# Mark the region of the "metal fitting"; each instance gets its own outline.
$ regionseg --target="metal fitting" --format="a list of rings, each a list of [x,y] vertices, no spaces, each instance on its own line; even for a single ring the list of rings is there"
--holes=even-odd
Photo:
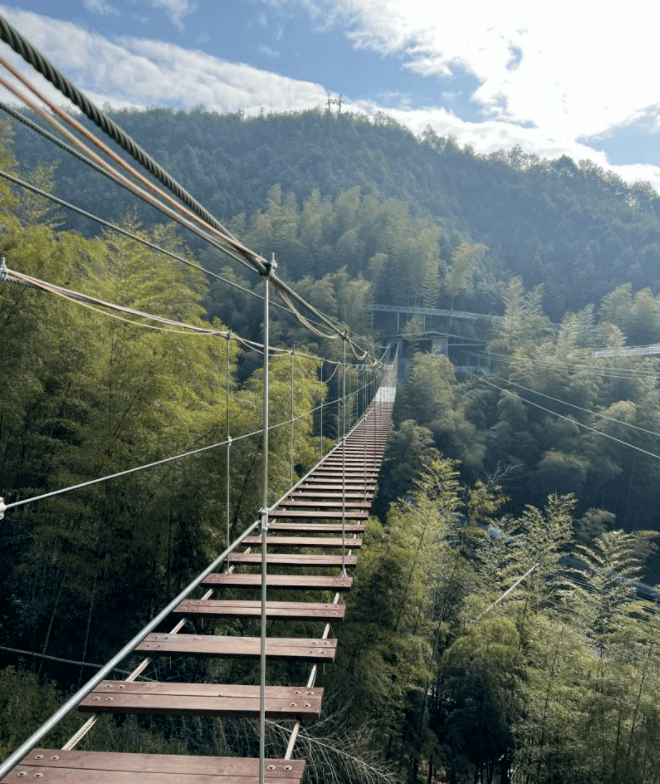
[[[7,507],[6,506],[4,502],[4,498],[0,497],[0,520],[4,519],[4,511],[5,513]]]
[[[0,259],[0,281],[5,282],[8,278],[8,272],[6,264],[6,260],[3,255]]]

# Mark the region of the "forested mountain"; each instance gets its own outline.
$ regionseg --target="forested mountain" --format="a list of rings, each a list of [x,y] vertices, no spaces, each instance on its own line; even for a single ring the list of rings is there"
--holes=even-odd
[[[281,273],[309,302],[371,341],[371,303],[450,308],[442,337],[459,342],[467,365],[478,355],[492,372],[458,377],[447,355],[419,351],[427,334],[421,317],[403,318],[400,333],[411,354],[410,375],[399,384],[394,424],[350,604],[336,667],[321,675],[330,707],[319,732],[326,746],[316,771],[331,762],[333,783],[576,784],[659,783],[660,632],[655,588],[658,565],[653,559],[660,494],[660,399],[656,358],[616,354],[624,346],[660,341],[660,200],[647,185],[629,186],[585,163],[537,160],[516,150],[484,157],[427,131],[420,140],[388,119],[315,112],[253,118],[155,110],[117,112],[113,117],[245,243],[268,257],[274,252]],[[9,502],[233,438],[232,445],[65,495],[10,510],[0,529],[2,664],[0,675],[0,754],[9,750],[83,675],[83,663],[102,661],[253,518],[260,506],[258,430],[263,377],[259,352],[217,335],[187,335],[135,326],[46,293],[4,282],[0,284],[0,488]],[[166,262],[154,251],[0,182],[0,250],[10,268],[138,310],[260,340],[263,304],[249,292],[258,282],[218,254],[174,230],[142,204],[131,207],[115,187],[16,124],[2,127],[1,166],[168,249],[188,256],[221,278]],[[333,405],[322,419],[318,407],[339,392],[339,376],[314,357],[338,357],[342,349],[274,308],[271,343],[296,349],[272,360],[271,415],[281,425],[270,442],[273,495],[282,491],[333,441],[345,410]],[[244,727],[227,722],[133,717],[99,725],[94,746],[171,753],[240,753],[255,742]],[[177,661],[171,677],[185,680],[193,667],[220,681],[231,666],[248,682],[254,675],[246,665]],[[491,322],[451,319],[460,309],[495,315]],[[66,739],[77,722],[69,719],[54,742]],[[313,757],[320,738],[302,734]],[[361,372],[347,373],[349,388],[357,388]]]
[[[112,113],[113,118],[222,221],[266,209],[271,188],[278,185],[285,199],[290,193],[298,210],[317,188],[321,198],[333,200],[358,185],[363,198],[375,193],[380,200],[394,199],[410,210],[413,217],[428,219],[445,234],[488,246],[493,268],[502,280],[518,274],[528,289],[546,282],[546,310],[552,321],[559,321],[566,310],[576,310],[600,299],[617,286],[630,281],[634,289],[649,287],[657,294],[660,265],[660,197],[645,183],[631,186],[589,162],[576,163],[565,157],[554,161],[541,160],[515,149],[482,157],[453,139],[439,137],[429,130],[419,139],[384,115],[373,119],[318,110],[253,118],[194,110],[190,113],[155,109]],[[61,159],[54,191],[102,216],[117,220],[125,209],[116,188],[14,122],[16,157],[29,169],[42,160]],[[137,215],[149,226],[154,220],[154,212],[140,205]],[[307,264],[296,275],[315,274],[315,265]]]

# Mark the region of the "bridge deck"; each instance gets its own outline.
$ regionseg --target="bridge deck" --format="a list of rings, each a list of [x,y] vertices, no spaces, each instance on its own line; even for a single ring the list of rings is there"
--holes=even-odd
[[[266,601],[265,616],[271,621],[301,620],[325,624],[324,635],[312,638],[275,636],[266,638],[266,658],[287,661],[307,661],[314,664],[334,660],[337,642],[328,636],[330,621],[343,619],[346,607],[338,603],[339,593],[351,588],[352,579],[342,573],[344,567],[357,565],[352,551],[362,546],[362,539],[346,537],[364,531],[389,428],[393,396],[388,388],[381,388],[361,423],[347,436],[345,443],[328,455],[270,514],[266,548],[286,548],[290,553],[267,553],[267,566],[292,571],[284,574],[267,574],[266,583],[268,590],[332,591],[335,601]],[[38,778],[52,784],[251,784],[259,777],[259,759],[46,750],[34,749],[0,783],[7,784]],[[137,713],[213,716],[257,716],[260,709],[260,688],[254,685],[121,681],[102,681],[78,706],[86,713]],[[148,635],[134,650],[149,657],[176,656],[259,658],[261,638],[210,634],[157,633]],[[309,685],[289,686],[268,685],[264,694],[267,717],[301,720],[319,716],[323,690]],[[210,619],[258,618],[261,614],[261,601],[253,600],[187,598],[176,607],[173,616]],[[233,565],[228,573],[210,573],[201,584],[216,589],[261,589],[262,574],[232,573],[233,567],[261,565],[262,553],[258,552],[231,553],[227,561]],[[267,759],[265,774],[266,784],[301,784],[306,765],[302,760]],[[320,550],[347,549],[343,555],[296,552],[312,548]],[[324,567],[329,573],[318,575],[301,574],[299,568]],[[261,547],[260,535],[245,538],[245,547]]]

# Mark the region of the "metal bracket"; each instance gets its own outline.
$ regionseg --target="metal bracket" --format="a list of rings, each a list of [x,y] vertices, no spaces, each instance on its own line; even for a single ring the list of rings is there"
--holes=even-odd
[[[6,264],[6,260],[3,255],[0,259],[0,281],[5,282],[8,278],[8,270]]]
[[[276,254],[272,253],[272,257],[270,262],[264,262],[265,272],[261,273],[262,277],[269,277],[277,268],[277,263],[275,259],[275,255]]]
[[[4,519],[4,511],[5,513],[7,507],[6,506],[4,502],[4,498],[0,497],[0,520]]]

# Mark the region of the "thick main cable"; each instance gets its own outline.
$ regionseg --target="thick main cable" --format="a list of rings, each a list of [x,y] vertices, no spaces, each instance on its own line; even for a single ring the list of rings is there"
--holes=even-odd
[[[259,299],[264,298],[260,294],[244,287],[180,255],[162,247],[132,232],[89,212],[31,184],[8,172],[0,170],[0,176],[10,182],[34,193],[82,216],[95,222],[104,227],[136,241],[155,251],[167,256],[186,265]],[[80,155],[81,160],[96,168],[94,162]],[[277,307],[288,312],[288,308],[275,303]],[[112,177],[100,167],[97,168],[114,181]]]
[[[260,275],[269,277],[276,290],[286,294],[332,329],[338,335],[342,335],[343,331],[334,320],[319,311],[308,303],[291,288],[272,273],[270,264],[261,256],[240,243],[222,227],[217,229],[215,218],[205,222],[211,230],[222,242],[216,240],[166,205],[161,203],[115,171],[112,176],[130,190],[175,220],[239,262],[253,267]],[[0,15],[0,37],[4,40],[68,97],[72,98],[65,86],[76,92],[81,100],[87,101],[88,108],[94,112],[94,118],[78,103],[74,101],[98,125],[116,141],[119,141],[96,120],[101,117],[113,126],[128,141],[137,149],[137,145],[89,101],[33,47]],[[83,149],[102,166],[110,170],[109,164],[88,149],[29,99],[1,78],[1,83],[47,122],[58,128],[59,132]],[[5,67],[13,73],[60,116],[75,127],[79,125],[62,110],[56,107],[44,96],[21,74],[5,62]],[[349,337],[349,345],[354,356],[361,360],[368,356],[368,349],[360,354],[356,343]],[[130,170],[132,175],[142,182],[146,181],[119,158],[119,164]],[[84,128],[79,131],[89,138],[89,132]],[[136,158],[150,171],[149,167],[140,159]],[[200,213],[195,214],[191,216],[195,221]],[[112,152],[108,151],[111,156],[116,158]],[[173,184],[178,185],[168,176]],[[147,182],[148,187],[154,187]]]
[[[110,164],[89,148],[57,120],[5,79],[0,76],[0,84],[15,95],[20,100],[46,122],[51,125],[105,170],[114,181],[149,204],[248,268],[254,267],[239,251],[243,249],[241,245],[211,226],[197,225],[199,218],[175,203],[173,207],[162,202],[155,196],[151,194],[116,170]],[[142,176],[135,174],[138,180]],[[149,183],[148,187],[153,188]]]
[[[18,113],[11,111],[11,115],[24,122],[55,143],[120,186],[125,187],[148,204],[195,233],[235,260],[245,264],[245,260],[213,238],[191,225],[165,205],[159,204],[157,200],[113,170],[111,166],[97,156],[97,163],[93,158],[94,154],[62,128],[61,132],[90,154],[85,155],[59,140],[36,124],[32,123]],[[275,280],[273,275],[272,281],[289,308],[274,303],[276,307],[294,314],[302,324],[319,337],[335,340],[343,332],[343,327],[329,317],[316,310],[281,281]],[[30,184],[9,173],[0,171],[0,176],[59,204],[108,228],[115,230],[171,257],[261,299],[261,295],[244,288],[214,273],[191,261],[164,249],[110,223]],[[295,299],[304,307],[312,312],[337,334],[329,335],[321,332],[295,308],[290,298]],[[59,127],[58,123],[51,118],[46,117],[40,109],[17,91],[10,88],[34,111],[55,126]],[[361,361],[369,355],[366,349],[360,354],[356,351],[357,345],[349,337],[349,345],[354,356]],[[0,108],[6,108],[1,103]]]
[[[27,62],[79,108],[83,113],[124,150],[179,198],[185,204],[207,223],[222,232],[230,236],[226,228],[198,202],[118,126],[100,110],[0,14],[0,38],[4,41]]]

